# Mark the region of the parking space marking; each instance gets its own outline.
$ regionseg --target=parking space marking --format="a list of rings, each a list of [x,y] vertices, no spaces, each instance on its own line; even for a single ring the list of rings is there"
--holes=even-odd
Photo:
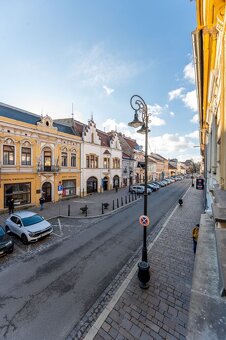
[[[59,218],[58,217],[58,222],[61,235],[62,237],[63,235],[62,226]]]
[[[63,235],[60,234],[60,235],[54,232],[52,232],[52,234],[60,238],[62,238]]]

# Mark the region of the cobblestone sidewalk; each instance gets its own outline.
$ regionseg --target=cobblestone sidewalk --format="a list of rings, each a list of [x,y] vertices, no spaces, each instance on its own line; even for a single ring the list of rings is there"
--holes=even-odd
[[[122,293],[117,293],[108,304],[87,334],[83,339],[107,340],[115,339],[119,340],[126,339],[139,339],[143,340],[158,339],[185,339],[187,331],[189,305],[191,294],[191,290],[194,261],[194,257],[192,247],[191,231],[194,225],[199,222],[202,211],[202,198],[203,192],[190,187],[184,198],[184,205],[175,209],[172,214],[161,227],[160,233],[156,238],[149,246],[148,260],[150,264],[150,272],[151,276],[149,289],[145,290],[140,289],[137,274],[137,268],[133,267],[133,272],[137,275],[131,275],[122,284],[125,288],[118,289]],[[77,332],[76,336],[70,336],[71,339],[79,339]]]

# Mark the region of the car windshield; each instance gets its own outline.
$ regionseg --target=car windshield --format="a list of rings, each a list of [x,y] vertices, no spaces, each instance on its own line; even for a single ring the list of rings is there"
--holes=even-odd
[[[0,225],[0,238],[2,235],[3,237],[5,233],[2,227]]]
[[[35,215],[24,218],[22,218],[23,225],[26,227],[29,226],[36,224],[44,220],[44,218],[37,214],[35,214]]]

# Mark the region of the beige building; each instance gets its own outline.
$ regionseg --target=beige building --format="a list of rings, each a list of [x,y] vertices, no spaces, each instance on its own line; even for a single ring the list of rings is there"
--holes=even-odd
[[[46,202],[55,202],[62,198],[74,196],[80,194],[80,175],[81,171],[80,166],[81,138],[75,135],[74,131],[70,128],[54,122],[48,115],[44,117],[1,103],[0,108],[0,211],[7,209],[9,198],[14,197],[15,207],[22,208],[31,205],[38,205],[40,196],[43,195]]]

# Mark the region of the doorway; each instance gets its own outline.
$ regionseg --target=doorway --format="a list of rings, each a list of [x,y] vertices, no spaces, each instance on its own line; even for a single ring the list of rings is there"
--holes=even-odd
[[[49,182],[45,182],[42,186],[42,190],[44,198],[45,198],[45,202],[51,202],[52,200],[51,187],[51,183]]]

